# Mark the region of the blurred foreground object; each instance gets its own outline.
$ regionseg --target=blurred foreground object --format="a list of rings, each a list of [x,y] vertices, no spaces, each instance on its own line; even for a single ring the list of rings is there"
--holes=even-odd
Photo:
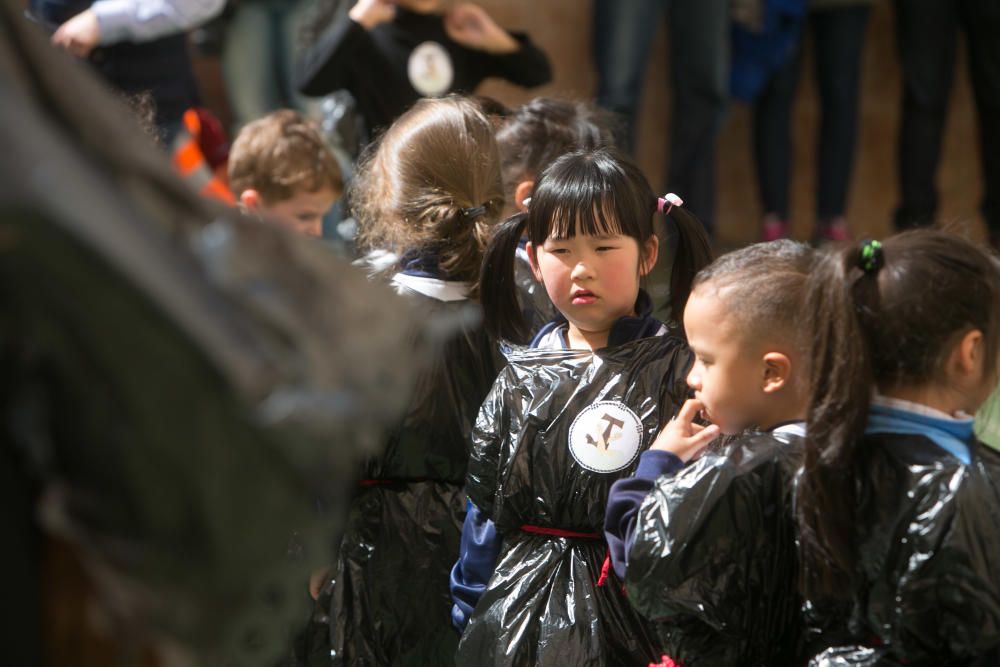
[[[3,644],[5,665],[271,665],[307,612],[305,589],[309,570],[326,560],[338,537],[360,457],[373,454],[384,425],[396,422],[407,401],[412,374],[414,319],[406,304],[315,243],[202,198],[184,183],[86,67],[52,48],[21,16],[19,0],[0,0],[0,276],[0,502],[5,561]],[[288,558],[290,541],[301,556]]]

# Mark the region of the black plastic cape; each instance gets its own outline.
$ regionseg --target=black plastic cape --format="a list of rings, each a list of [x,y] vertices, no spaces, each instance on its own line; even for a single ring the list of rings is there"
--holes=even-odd
[[[458,553],[466,502],[464,487],[473,425],[477,411],[497,376],[497,348],[481,327],[481,307],[469,301],[442,302],[419,294],[409,295],[424,319],[440,326],[456,321],[462,332],[430,357],[434,360],[420,373],[406,417],[388,437],[383,454],[368,461],[352,507],[331,582],[328,586],[329,644],[319,650],[310,664],[423,665],[452,665],[458,637],[450,623],[449,571]]]
[[[504,539],[497,566],[463,636],[457,657],[458,665],[645,665],[656,657],[656,644],[648,625],[634,612],[613,572],[602,586],[596,586],[608,551],[602,533],[608,493],[613,482],[634,472],[640,452],[648,447],[662,424],[675,414],[689,392],[684,378],[692,357],[684,341],[670,336],[643,339],[595,352],[572,350],[533,350],[514,353],[484,403],[475,427],[467,488],[471,500],[491,519]],[[596,535],[597,539],[553,536],[522,531],[524,525]]]
[[[660,651],[686,667],[741,665],[793,665],[801,647],[800,599],[797,592],[797,557],[790,495],[795,471],[801,458],[801,438],[795,435],[757,433],[733,437],[674,476],[660,478],[640,509],[626,573],[626,587],[632,604],[654,622],[661,641]]]
[[[976,442],[970,466],[942,453],[939,447],[925,437],[914,435],[867,435],[860,447],[868,456],[862,467],[867,478],[862,486],[875,492],[860,498],[857,510],[858,587],[847,606],[808,601],[806,606],[813,667],[834,667],[888,665],[1000,665],[1000,570],[996,560],[1000,553],[1000,454]]]
[[[163,648],[184,665],[271,665],[285,649],[292,628],[308,616],[307,574],[340,535],[347,506],[345,493],[363,455],[374,455],[386,429],[403,415],[418,354],[400,337],[415,321],[407,304],[328,252],[324,245],[205,201],[173,172],[169,162],[84,64],[54,48],[24,20],[22,3],[0,2],[0,333],[0,524],[5,554],[2,637],[5,664],[118,665]],[[90,587],[85,600],[63,571],[45,569],[56,544],[78,562]],[[95,660],[84,641],[98,641],[88,627],[98,611],[118,659]],[[302,560],[286,555],[294,530]]]

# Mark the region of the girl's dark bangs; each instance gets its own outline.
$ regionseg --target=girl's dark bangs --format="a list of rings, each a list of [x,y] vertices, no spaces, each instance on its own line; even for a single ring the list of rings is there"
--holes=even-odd
[[[624,233],[618,219],[622,218],[617,213],[613,204],[613,197],[606,197],[602,200],[595,199],[590,206],[557,207],[550,218],[551,222],[549,232],[550,237],[560,239],[568,239],[577,235],[594,236],[611,236]]]
[[[561,188],[552,187],[539,190],[531,202],[528,225],[528,236],[534,245],[542,244],[547,238],[568,239],[577,235],[604,236],[628,234],[620,222],[629,218],[625,211],[620,211],[613,188],[601,183],[587,182],[568,184]]]

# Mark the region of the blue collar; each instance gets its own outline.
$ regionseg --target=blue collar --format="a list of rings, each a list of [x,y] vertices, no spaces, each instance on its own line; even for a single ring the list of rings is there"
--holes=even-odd
[[[626,316],[618,319],[614,324],[610,332],[607,347],[613,347],[639,339],[651,337],[658,335],[663,326],[661,322],[652,317],[652,300],[644,290],[640,289],[635,306],[636,316]],[[556,330],[564,348],[569,348],[566,330],[567,321],[564,317],[560,316],[541,328],[528,346],[536,349],[545,337]]]
[[[888,433],[917,435],[924,436],[968,466],[971,462],[971,446],[975,439],[973,428],[974,419],[952,419],[940,418],[899,408],[872,404],[864,434],[879,434]]]
[[[440,259],[437,253],[433,251],[423,251],[411,250],[403,254],[399,260],[400,272],[405,275],[424,278],[446,279],[441,270],[439,265]]]

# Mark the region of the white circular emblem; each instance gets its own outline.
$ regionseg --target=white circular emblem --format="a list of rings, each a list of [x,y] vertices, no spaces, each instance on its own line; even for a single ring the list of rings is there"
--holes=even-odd
[[[575,417],[569,431],[569,445],[572,456],[583,467],[594,472],[605,473],[616,472],[625,468],[636,458],[642,443],[642,425],[636,414],[621,402],[615,401],[602,401],[590,405]]]
[[[412,52],[408,62],[408,74],[411,84],[417,92],[425,96],[439,96],[445,94],[450,88],[453,80],[454,70],[450,56],[441,44],[431,41],[420,43]]]

